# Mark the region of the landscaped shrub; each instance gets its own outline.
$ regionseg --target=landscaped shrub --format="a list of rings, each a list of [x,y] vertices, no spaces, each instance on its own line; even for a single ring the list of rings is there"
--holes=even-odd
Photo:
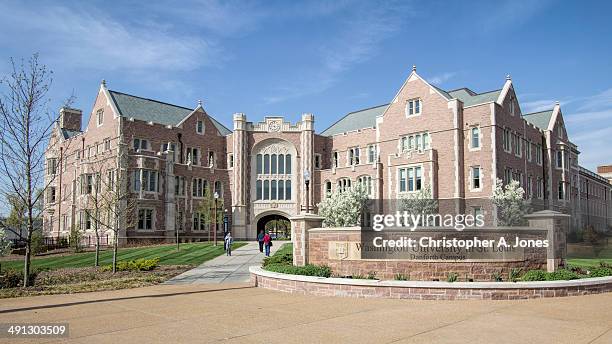
[[[32,234],[31,241],[31,251],[34,255],[45,252],[46,250],[46,245],[45,245],[43,237],[39,230],[37,231]]]
[[[409,279],[409,275],[407,274],[403,274],[399,273],[395,275],[394,279],[400,281],[408,281]]]
[[[547,272],[546,275],[546,280],[550,281],[557,280],[570,280],[579,279],[580,275],[576,274],[576,273],[566,269],[561,269],[554,272]]]
[[[608,267],[596,267],[598,268],[594,268],[589,271],[588,277],[603,277],[612,276],[612,268]]]
[[[509,281],[515,282],[519,280],[520,279],[520,275],[522,271],[522,269],[520,268],[512,268],[509,272]]]
[[[263,267],[273,264],[278,264],[293,265],[293,248],[292,244],[284,244],[274,255],[265,258],[263,262]]]
[[[21,287],[23,284],[23,272],[19,270],[11,269],[5,269],[0,274],[0,289],[6,288],[10,288]],[[29,283],[33,284],[38,273],[39,272],[33,270],[30,272]]]
[[[309,264],[304,266],[296,266],[284,264],[269,264],[264,268],[269,271],[288,274],[309,276],[326,277],[331,277],[331,269],[327,266],[321,266]]]
[[[529,270],[523,275],[522,280],[525,281],[545,281],[546,279],[547,272],[546,272],[542,270]]]
[[[458,274],[456,273],[452,273],[452,272],[448,274],[447,278],[447,282],[456,282],[458,278]]]
[[[121,261],[117,263],[117,271],[149,271],[155,269],[159,264],[159,258],[148,259],[140,258],[140,259],[128,261]],[[112,264],[102,267],[102,271],[112,271]]]

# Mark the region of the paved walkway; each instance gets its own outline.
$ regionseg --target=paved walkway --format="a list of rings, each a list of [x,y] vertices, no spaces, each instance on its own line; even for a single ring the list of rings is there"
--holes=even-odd
[[[54,339],[58,342],[92,344],[103,343],[326,343],[434,343],[438,344],[451,343],[548,343],[597,344],[612,343],[612,293],[574,297],[513,301],[425,301],[339,298],[287,294],[253,287],[243,284],[160,285],[149,287],[114,291],[7,299],[0,300],[0,323],[23,323],[68,322],[70,338]],[[14,340],[0,337],[0,343],[45,343],[52,339]]]
[[[165,284],[194,284],[229,283],[237,283],[248,282],[250,278],[248,270],[250,266],[257,265],[261,265],[265,254],[259,252],[258,242],[250,242],[245,245],[233,251],[231,256],[223,255],[206,262],[195,268],[177,276],[165,282]],[[284,243],[277,241],[272,245],[272,254]]]

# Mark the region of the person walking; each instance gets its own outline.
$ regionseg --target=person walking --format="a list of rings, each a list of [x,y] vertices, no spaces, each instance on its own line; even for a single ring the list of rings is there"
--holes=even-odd
[[[260,230],[257,236],[258,243],[259,245],[259,249],[262,254],[264,251],[264,231],[262,230]]]
[[[226,248],[226,254],[227,256],[231,256],[232,245],[233,241],[233,237],[232,237],[230,232],[228,232],[225,237],[224,239],[224,243]]]
[[[264,236],[264,241],[263,239],[265,250],[265,256],[268,257],[270,256],[270,249],[272,245],[272,238],[269,233],[266,233]]]

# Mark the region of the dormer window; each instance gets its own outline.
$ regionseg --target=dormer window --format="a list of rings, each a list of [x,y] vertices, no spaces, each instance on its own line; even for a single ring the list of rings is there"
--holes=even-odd
[[[196,128],[196,132],[199,134],[203,134],[204,132],[204,124],[202,120],[198,120],[197,123]]]
[[[96,114],[96,116],[97,126],[101,126],[103,124],[104,116],[104,111],[103,109],[99,109]]]
[[[419,99],[411,99],[410,101],[409,99],[406,105],[406,116],[413,116],[420,115],[421,113],[421,100]]]

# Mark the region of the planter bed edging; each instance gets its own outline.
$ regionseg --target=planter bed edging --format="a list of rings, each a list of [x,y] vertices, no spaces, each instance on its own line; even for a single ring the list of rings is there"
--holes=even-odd
[[[259,287],[286,292],[327,296],[371,297],[394,298],[429,299],[522,299],[582,295],[608,292],[612,291],[612,277],[591,278],[563,281],[513,282],[461,282],[427,281],[388,281],[318,277],[286,274],[267,271],[256,265],[249,268],[252,283]]]

